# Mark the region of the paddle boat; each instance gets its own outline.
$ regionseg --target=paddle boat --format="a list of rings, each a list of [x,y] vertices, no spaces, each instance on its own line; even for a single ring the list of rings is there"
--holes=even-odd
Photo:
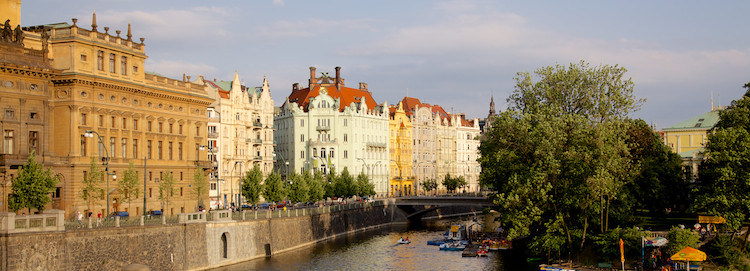
[[[401,238],[398,240],[398,244],[408,244],[412,242],[407,238],[409,237],[405,238],[407,239]]]

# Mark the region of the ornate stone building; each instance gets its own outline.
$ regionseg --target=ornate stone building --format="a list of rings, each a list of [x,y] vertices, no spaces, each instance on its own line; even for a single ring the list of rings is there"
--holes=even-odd
[[[413,142],[412,137],[413,129],[411,121],[407,116],[404,110],[401,102],[396,106],[389,107],[390,118],[389,121],[389,137],[390,141],[389,148],[390,159],[389,163],[390,167],[390,175],[389,194],[394,195],[416,195],[418,187],[415,176],[413,174],[412,150]]]
[[[0,166],[5,168],[3,179],[6,188],[18,166],[22,164],[31,149],[39,153],[38,160],[61,178],[50,208],[65,210],[67,216],[90,209],[81,197],[82,181],[87,175],[92,158],[108,169],[106,194],[90,208],[94,215],[99,212],[128,211],[135,216],[145,211],[163,209],[167,215],[197,210],[199,200],[190,189],[195,170],[200,166],[206,167],[205,152],[198,149],[206,139],[206,108],[212,101],[203,86],[146,72],[144,63],[146,58],[144,39],[133,40],[129,25],[125,36],[118,29],[111,34],[108,26],[101,32],[94,13],[90,30],[79,27],[75,18],[73,24],[63,23],[23,27],[23,58],[36,64],[21,68],[7,57],[1,60],[3,67],[3,85],[7,86],[0,101],[10,119],[3,119],[1,130],[7,133]],[[125,202],[116,182],[131,163],[135,166],[141,186],[145,182],[137,199]],[[168,203],[159,199],[159,184],[163,174],[171,172],[175,181],[174,190]],[[3,198],[7,198],[9,189],[5,189]]]
[[[344,79],[340,75],[340,67],[336,67],[336,77],[330,77],[324,72],[321,77],[316,77],[316,67],[311,67],[308,87],[301,90],[296,82],[290,94],[278,114],[274,116],[276,152],[281,161],[277,160],[276,169],[284,175],[293,170],[299,173],[313,169],[328,173],[333,167],[339,174],[346,167],[353,176],[362,172],[369,175],[377,193],[383,195],[388,194],[388,166],[389,162],[388,143],[388,119],[387,102],[377,105],[365,83],[360,83],[358,89],[346,87]]]
[[[208,108],[208,130],[206,147],[209,151],[209,160],[214,163],[215,169],[210,179],[211,187],[209,194],[212,208],[241,204],[245,200],[240,200],[240,176],[257,165],[266,176],[273,170],[273,116],[274,106],[268,82],[265,77],[261,87],[247,87],[242,84],[236,71],[234,79],[230,81],[209,81],[201,77],[193,83],[205,85],[207,91],[214,101]]]

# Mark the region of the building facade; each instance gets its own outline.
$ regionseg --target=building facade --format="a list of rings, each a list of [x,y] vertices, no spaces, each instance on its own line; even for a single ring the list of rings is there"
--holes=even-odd
[[[703,154],[704,149],[709,132],[719,120],[719,112],[724,108],[720,107],[714,107],[712,104],[712,110],[700,115],[686,120],[666,128],[662,129],[661,134],[665,144],[671,148],[674,152],[679,154],[683,161],[683,170],[686,180],[693,182],[698,179],[698,170],[700,163],[706,158]]]
[[[389,167],[390,178],[389,189],[389,194],[394,195],[416,195],[419,188],[416,182],[416,178],[413,174],[413,154],[412,150],[413,142],[412,138],[413,128],[410,120],[407,116],[403,108],[402,101],[396,106],[389,107],[390,118],[389,121],[389,152],[390,156]]]
[[[75,18],[73,24],[63,23],[23,27],[21,45],[32,57],[28,59],[42,58],[42,64],[27,68],[24,76],[5,77],[4,86],[16,86],[14,91],[23,91],[1,98],[7,114],[13,115],[18,124],[6,124],[4,119],[1,130],[9,132],[3,152],[2,167],[6,169],[4,179],[6,187],[32,148],[38,155],[37,160],[59,177],[60,181],[56,190],[50,208],[65,210],[67,216],[73,216],[77,211],[107,214],[108,212],[127,211],[136,216],[150,210],[162,210],[169,215],[197,210],[200,200],[191,189],[193,173],[207,162],[199,148],[206,136],[206,108],[211,102],[203,87],[184,80],[175,80],[145,71],[145,43],[133,41],[129,25],[124,37],[118,29],[113,35],[106,26],[102,33],[93,14],[90,29],[79,27]],[[90,207],[82,198],[82,180],[87,177],[92,160],[108,171],[102,185],[105,194]],[[128,201],[118,188],[117,179],[132,163],[141,183],[139,198]],[[159,181],[170,172],[175,182],[168,201],[159,199]],[[27,117],[30,121],[22,126],[20,121]],[[5,199],[10,191],[5,189]],[[4,65],[14,65],[5,61]]]
[[[241,176],[257,165],[266,177],[273,169],[274,158],[273,153],[273,114],[274,106],[268,82],[264,77],[261,87],[247,87],[242,84],[236,71],[234,79],[230,81],[207,81],[201,76],[194,83],[206,86],[206,90],[215,101],[207,108],[208,126],[206,147],[208,151],[208,160],[213,162],[213,169],[210,179],[210,185],[209,196],[212,209],[242,205],[244,200],[241,196]]]
[[[345,167],[353,176],[363,172],[369,176],[378,194],[383,195],[388,194],[388,165],[389,161],[388,144],[388,118],[387,103],[377,105],[365,83],[360,83],[358,89],[346,87],[344,79],[340,76],[340,67],[336,67],[336,76],[331,78],[326,72],[317,78],[315,67],[311,67],[308,87],[300,90],[298,82],[293,85],[292,91],[279,112],[274,118],[277,161],[275,170],[286,176],[292,171],[299,173],[312,170],[328,173],[334,168],[339,175]]]

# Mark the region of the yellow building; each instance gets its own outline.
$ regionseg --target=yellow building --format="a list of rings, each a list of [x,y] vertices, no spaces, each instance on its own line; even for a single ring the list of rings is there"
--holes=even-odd
[[[389,123],[389,147],[390,164],[389,171],[390,175],[389,194],[397,196],[402,195],[416,195],[418,188],[412,169],[413,165],[412,160],[412,124],[409,118],[406,114],[401,103],[396,106],[389,107],[390,114]]]
[[[703,152],[707,137],[710,131],[719,120],[719,111],[723,108],[717,107],[712,107],[712,110],[696,117],[683,121],[672,126],[665,128],[661,131],[662,137],[666,145],[681,156],[683,160],[683,168],[686,178],[690,181],[694,181],[697,177],[699,164],[704,160]]]
[[[129,211],[133,217],[146,211],[163,209],[166,215],[196,211],[198,200],[190,188],[195,170],[200,166],[208,168],[207,154],[198,147],[206,141],[206,108],[212,101],[207,95],[204,86],[190,83],[188,78],[176,80],[145,72],[145,46],[143,37],[139,42],[133,41],[129,25],[124,37],[119,29],[111,33],[108,26],[101,33],[93,14],[90,31],[79,27],[75,18],[72,25],[65,23],[24,27],[22,44],[27,54],[42,61],[36,68],[15,67],[24,70],[21,74],[3,70],[4,85],[10,87],[4,91],[0,102],[11,120],[4,119],[0,127],[6,134],[0,167],[5,168],[3,198],[10,192],[8,188],[16,168],[24,163],[31,149],[36,149],[38,160],[61,178],[50,208],[65,210],[68,217],[89,209],[81,197],[82,181],[87,175],[92,157],[98,157],[102,162],[102,169],[109,165],[108,194],[91,207],[93,214],[120,211]],[[116,182],[131,162],[135,165],[140,185],[139,197],[128,203],[124,202]],[[159,200],[159,184],[162,174],[171,171],[175,181],[173,195],[168,204]],[[52,69],[44,69],[45,60]],[[203,201],[207,203],[208,195],[206,190]],[[10,66],[15,65],[6,61],[1,65]],[[147,202],[144,210],[144,195]]]

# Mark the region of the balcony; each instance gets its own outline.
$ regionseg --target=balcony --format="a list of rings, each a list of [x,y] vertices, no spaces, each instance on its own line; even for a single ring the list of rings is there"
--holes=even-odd
[[[253,125],[252,125],[254,129],[259,129],[263,127],[262,123],[257,121],[253,122]]]
[[[200,167],[205,169],[214,167],[213,166],[213,164],[211,161],[205,160],[195,160],[193,162],[196,167]]]
[[[368,142],[366,143],[367,147],[383,148],[387,148],[387,143],[373,142]]]
[[[253,161],[261,161],[263,160],[262,156],[254,156],[253,159]]]
[[[319,131],[328,131],[330,130],[330,126],[322,126],[320,125],[316,127],[316,130]]]
[[[250,143],[251,141],[253,144],[254,145],[258,145],[262,144],[262,139],[257,139],[258,138],[254,139],[251,139]]]
[[[309,145],[312,146],[320,146],[318,145],[326,146],[337,145],[337,139],[335,139],[327,141],[314,140],[310,139],[309,141]]]
[[[218,133],[214,132],[209,132],[207,136],[209,137],[207,138],[217,138],[219,137]]]
[[[22,165],[26,163],[28,159],[28,155],[12,154],[0,154],[0,166],[11,165]]]

